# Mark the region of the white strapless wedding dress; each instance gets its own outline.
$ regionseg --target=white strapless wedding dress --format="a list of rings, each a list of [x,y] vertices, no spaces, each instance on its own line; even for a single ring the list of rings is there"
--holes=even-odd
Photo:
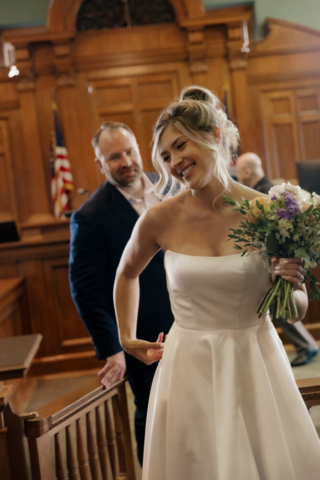
[[[143,470],[143,480],[320,480],[320,441],[297,387],[284,348],[268,315],[257,318],[256,311],[270,281],[270,275],[255,252],[247,256],[202,257],[185,255],[167,251],[165,257],[168,287],[175,321],[166,340],[163,355],[153,382],[148,411]]]

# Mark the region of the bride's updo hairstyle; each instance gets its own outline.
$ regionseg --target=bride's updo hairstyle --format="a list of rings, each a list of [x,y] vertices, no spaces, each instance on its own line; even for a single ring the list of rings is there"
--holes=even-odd
[[[154,128],[153,137],[153,141],[152,158],[153,164],[159,174],[159,179],[155,186],[155,192],[160,198],[164,198],[171,194],[176,188],[179,182],[169,174],[164,164],[164,161],[160,154],[160,145],[161,137],[165,129],[170,126],[176,129],[195,143],[212,151],[216,151],[216,159],[214,167],[214,174],[227,189],[228,175],[228,168],[231,162],[231,151],[236,152],[238,144],[239,136],[238,130],[232,122],[228,119],[223,106],[217,97],[208,89],[198,86],[190,86],[182,89],[179,100],[173,103],[162,112]],[[221,134],[221,143],[215,138],[212,131],[214,127],[219,127]],[[180,190],[186,188],[180,184]]]

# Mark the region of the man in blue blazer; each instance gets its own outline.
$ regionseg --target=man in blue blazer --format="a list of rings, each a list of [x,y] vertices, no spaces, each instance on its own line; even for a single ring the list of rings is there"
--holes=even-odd
[[[70,224],[71,234],[69,266],[71,293],[77,309],[91,336],[96,350],[97,358],[106,360],[106,364],[99,374],[106,388],[122,377],[126,368],[136,404],[135,425],[139,459],[142,463],[145,425],[150,388],[157,364],[147,366],[133,357],[124,353],[119,342],[113,302],[113,289],[116,272],[122,253],[131,235],[134,226],[140,215],[150,206],[159,201],[153,192],[153,175],[143,173],[142,161],[135,136],[128,126],[115,122],[105,122],[93,138],[92,142],[96,155],[96,161],[102,173],[106,175],[107,181],[72,215]],[[137,328],[137,337],[150,341],[156,341],[160,332],[168,333],[174,319],[172,315],[166,283],[163,252],[161,250],[149,264],[140,277],[140,303]]]

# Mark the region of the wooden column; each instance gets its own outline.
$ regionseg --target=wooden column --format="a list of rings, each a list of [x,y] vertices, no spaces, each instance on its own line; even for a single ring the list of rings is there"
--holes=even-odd
[[[233,103],[233,114],[240,133],[240,149],[241,153],[248,151],[250,143],[251,126],[250,121],[251,116],[248,98],[247,71],[247,53],[242,53],[241,48],[242,50],[243,43],[241,29],[242,31],[242,25],[239,21],[238,23],[228,25],[228,40],[227,44],[229,60],[229,66],[230,72]]]
[[[47,179],[49,176],[49,158],[44,160],[41,145],[41,140],[39,126],[39,122],[36,99],[36,80],[32,56],[28,39],[21,38],[15,45],[16,53],[16,64],[19,71],[19,76],[15,78],[18,97],[20,106],[22,141],[24,149],[24,161],[23,182],[26,186],[27,196],[23,201],[27,203],[25,211],[26,211],[28,221],[33,216],[39,214],[47,214],[50,218],[52,207],[50,201],[50,196],[47,187]]]

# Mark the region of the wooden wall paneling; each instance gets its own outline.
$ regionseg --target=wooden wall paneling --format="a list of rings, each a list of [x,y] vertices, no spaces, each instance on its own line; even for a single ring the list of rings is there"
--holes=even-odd
[[[85,145],[89,146],[91,142],[91,133],[90,122],[88,116],[89,114],[84,108],[80,111],[79,106],[83,101],[82,92],[78,90],[77,77],[70,75],[61,76],[58,85],[57,93],[58,113],[68,153],[69,160],[75,188],[71,198],[72,208],[78,208],[83,200],[77,196],[76,192],[79,187],[86,188],[85,177],[92,179],[90,183],[92,186],[94,174],[93,154]],[[88,191],[92,190],[88,184]]]
[[[177,96],[178,92],[183,85],[179,77],[179,71],[175,70],[167,73],[162,73],[128,76],[123,78],[119,78],[91,81],[90,84],[93,90],[92,99],[92,108],[96,128],[98,128],[102,121],[116,121],[125,123],[133,130],[137,138],[144,164],[145,170],[152,170],[151,153],[150,143],[152,138],[152,128],[162,109],[166,106]]]
[[[51,132],[53,129],[53,120],[52,103],[55,90],[55,78],[49,74],[42,74],[37,77],[36,82],[36,90],[35,90],[37,114],[39,122],[39,127],[41,152],[44,164],[44,175],[46,191],[48,192],[48,196],[50,211],[53,214],[53,203],[50,192],[51,192],[50,158],[51,140]]]
[[[18,219],[18,212],[14,174],[14,169],[11,152],[9,138],[9,128],[8,119],[1,119],[1,111],[0,113],[0,212],[10,212],[17,221]]]
[[[17,311],[18,321],[16,318],[16,312],[12,323],[18,324],[20,325],[17,327],[13,327],[15,331],[18,331],[26,335],[32,332],[31,324],[30,323],[29,308],[26,290],[26,286],[24,282],[22,284],[22,277],[19,262],[15,262],[9,263],[1,262],[0,271],[0,278],[6,281],[13,282],[17,283],[16,293],[19,298],[19,307]],[[20,278],[19,282],[16,281]]]
[[[0,338],[5,338],[17,335],[21,335],[29,332],[24,329],[25,323],[24,319],[28,313],[24,310],[25,306],[25,302],[23,301],[24,293],[23,278],[11,278],[13,279],[0,280]]]
[[[95,130],[98,129],[103,121],[116,121],[126,123],[133,131],[135,127],[134,114],[134,108],[132,80],[129,76],[124,78],[104,79],[90,82],[90,85],[93,90],[91,98],[92,102],[93,114],[95,121]]]
[[[18,102],[13,109],[0,111],[0,118],[6,120],[8,123],[9,145],[13,167],[14,181],[14,190],[17,203],[18,219],[21,222],[25,221],[29,215],[29,204],[28,200],[29,196],[29,191],[28,184],[25,180],[27,177],[28,165],[24,160],[25,156],[21,120],[21,114]]]
[[[0,271],[0,279],[8,279],[18,277],[21,275],[19,271],[19,266],[17,262],[13,261],[7,263],[1,262]],[[5,253],[4,255],[1,251],[0,256],[4,259],[5,257]]]
[[[28,217],[41,213],[51,214],[51,207],[49,199],[49,193],[46,187],[46,170],[41,148],[41,140],[38,123],[38,115],[36,106],[35,89],[35,85],[33,81],[31,82],[22,80],[18,85],[19,95],[19,99],[21,106],[21,122],[23,135],[24,153],[24,160],[26,167],[26,173],[24,181],[28,189],[28,195],[24,200],[27,206]]]
[[[70,292],[68,273],[68,257],[63,258],[49,259],[44,260],[44,271],[46,287],[48,294],[48,303],[52,324],[50,342],[52,349],[52,354],[56,355],[93,349],[92,342],[84,325],[74,305]]]
[[[301,158],[299,137],[294,92],[288,90],[271,92],[264,95],[263,110],[266,132],[266,137],[269,145],[268,172],[269,177],[273,179],[280,178],[296,178],[296,163]]]
[[[85,198],[77,194],[77,188],[83,188],[92,193],[100,184],[100,173],[94,161],[95,154],[91,144],[92,137],[95,132],[95,127],[92,115],[91,101],[90,98],[92,94],[84,72],[77,72],[77,86],[74,92],[78,118],[77,120],[79,132],[77,137],[77,141],[81,147],[81,151],[78,157],[73,159],[73,164],[74,184],[75,188],[71,200],[72,209],[77,209],[83,202]]]
[[[153,169],[151,155],[151,144],[153,127],[163,108],[170,104],[173,99],[176,98],[179,91],[179,80],[175,71],[167,74],[160,74],[141,77],[138,77],[134,83],[134,101],[138,108],[136,122],[138,143],[142,146],[141,151],[145,169],[149,171]]]
[[[21,326],[21,322],[20,313],[16,308],[0,325],[0,338],[6,338],[18,335],[22,335],[23,333]]]
[[[93,119],[93,132],[99,129],[100,125],[105,121],[114,121],[126,124],[135,132],[134,109],[132,98],[132,81],[128,78],[114,78],[116,79],[88,80],[88,87],[91,93],[89,98],[91,114],[91,118]],[[105,178],[95,166],[99,185],[105,181]]]
[[[229,104],[228,106],[230,115],[232,111],[232,103],[231,80],[228,62],[225,57],[220,57],[216,58],[212,58],[208,59],[208,69],[205,82],[200,84],[211,90],[217,95],[222,102],[224,101],[224,88],[226,88],[229,92],[228,96]]]
[[[320,87],[317,88],[301,89],[295,91],[296,99],[297,117],[300,137],[301,151],[301,161],[307,161],[320,159]]]
[[[231,58],[230,65],[231,81],[232,87],[233,109],[233,113],[237,127],[238,127],[240,135],[240,152],[243,153],[247,151],[251,142],[250,138],[251,134],[251,116],[249,108],[248,90],[247,83],[247,61],[241,57]]]
[[[31,259],[22,261],[20,268],[22,275],[25,279],[26,291],[31,329],[32,333],[39,333],[43,335],[43,340],[39,349],[38,356],[46,356],[54,353],[55,344],[52,340],[55,326],[52,320],[52,315],[49,306],[49,300],[51,292],[46,289],[45,278],[43,268],[43,263],[41,259]]]
[[[33,368],[33,374],[42,375],[64,371],[101,368],[101,364],[96,359],[92,343],[78,315],[71,299],[68,278],[68,265],[69,243],[68,239],[61,241],[59,239],[18,242],[13,249],[9,244],[0,245],[0,276],[5,278],[21,276],[25,278],[25,290],[27,299],[24,295],[21,300],[21,309],[24,314],[22,323],[23,333],[42,333],[43,341]]]
[[[268,170],[267,161],[266,162],[268,144],[265,138],[265,128],[263,127],[264,119],[262,114],[263,108],[263,95],[258,85],[248,85],[248,89],[249,109],[251,113],[251,126],[250,124],[251,133],[247,147],[245,151],[250,151],[255,153],[261,158],[263,165],[264,170],[269,177],[272,178]]]

